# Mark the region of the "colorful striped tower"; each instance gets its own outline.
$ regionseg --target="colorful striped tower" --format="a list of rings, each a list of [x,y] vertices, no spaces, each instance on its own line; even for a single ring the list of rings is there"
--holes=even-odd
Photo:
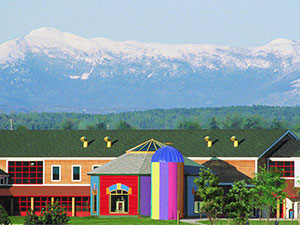
[[[170,146],[166,146],[159,149],[155,152],[152,158],[151,169],[151,218],[159,220],[175,220],[177,217],[177,211],[180,210],[180,218],[183,218],[184,190],[184,160],[182,154],[176,149]]]

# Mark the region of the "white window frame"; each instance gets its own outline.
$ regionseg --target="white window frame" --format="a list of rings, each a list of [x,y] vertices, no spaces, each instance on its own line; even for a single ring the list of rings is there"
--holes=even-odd
[[[60,182],[61,180],[61,173],[62,173],[61,169],[61,165],[51,165],[51,181],[54,182]],[[59,179],[57,180],[53,180],[53,167],[59,167]]]
[[[71,174],[72,183],[73,182],[81,182],[81,165],[72,165]],[[74,167],[79,167],[79,180],[74,180],[73,177],[73,173]]]
[[[194,214],[200,214],[201,201],[194,201]],[[198,211],[196,211],[196,207],[197,209],[198,207]],[[197,207],[196,206],[197,204]]]
[[[93,171],[95,166],[100,167],[103,165],[92,165],[92,169]]]

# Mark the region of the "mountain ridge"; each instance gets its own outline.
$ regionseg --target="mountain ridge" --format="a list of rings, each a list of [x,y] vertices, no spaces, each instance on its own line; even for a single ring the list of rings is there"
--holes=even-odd
[[[167,44],[145,43],[134,41],[119,42],[103,38],[96,38],[88,39],[53,28],[41,28],[32,31],[23,38],[19,38],[0,44],[0,84],[1,104],[13,109],[40,111],[48,110],[53,111],[65,111],[64,109],[79,111],[99,110],[115,108],[125,111],[129,108],[145,109],[156,108],[195,107],[262,104],[267,105],[297,105],[300,100],[299,72],[300,68],[300,42],[286,39],[276,39],[262,46],[254,47],[235,47],[207,44]]]

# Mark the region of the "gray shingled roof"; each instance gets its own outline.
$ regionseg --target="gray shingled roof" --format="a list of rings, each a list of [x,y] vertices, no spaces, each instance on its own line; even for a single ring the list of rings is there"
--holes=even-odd
[[[9,176],[6,172],[1,169],[0,170],[0,175]]]
[[[275,153],[270,156],[272,157],[300,157],[300,140],[289,140],[279,148]]]
[[[151,161],[153,154],[145,153],[126,153],[96,169],[88,173],[88,175],[103,175],[124,174],[147,175],[151,175]],[[191,160],[184,156],[185,174],[199,174],[199,168],[204,166],[197,163]]]

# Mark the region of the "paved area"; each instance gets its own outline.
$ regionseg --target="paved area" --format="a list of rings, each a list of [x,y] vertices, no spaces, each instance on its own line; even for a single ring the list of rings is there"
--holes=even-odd
[[[182,222],[194,224],[198,224],[201,225],[201,223],[197,222],[199,223],[195,222],[201,220],[198,218],[196,219],[181,219],[180,221]]]

